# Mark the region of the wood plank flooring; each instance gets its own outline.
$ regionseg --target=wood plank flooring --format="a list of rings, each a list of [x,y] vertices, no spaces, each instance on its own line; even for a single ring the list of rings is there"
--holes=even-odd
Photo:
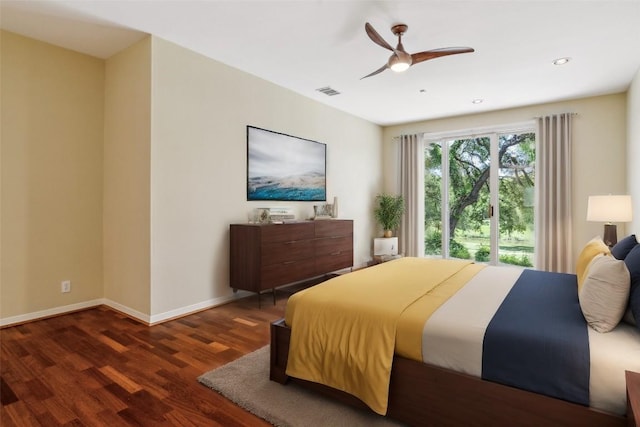
[[[0,330],[0,426],[15,426],[265,426],[269,425],[196,381],[198,376],[268,344],[270,322],[283,317],[288,293],[278,292],[277,304],[273,307],[270,295],[262,295],[262,308],[258,309],[257,296],[250,297],[149,328],[105,307],[96,308]]]

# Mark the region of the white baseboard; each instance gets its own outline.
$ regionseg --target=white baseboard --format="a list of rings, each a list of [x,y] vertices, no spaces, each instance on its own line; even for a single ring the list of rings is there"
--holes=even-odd
[[[0,327],[3,327],[32,321],[76,311],[82,310],[98,306],[104,304],[104,299],[96,299],[89,301],[67,305],[39,311],[5,318],[0,318]]]
[[[244,291],[239,291],[229,296],[220,297],[211,299],[198,303],[176,309],[171,310],[161,313],[152,315],[147,323],[152,325],[169,320],[181,317],[227,303],[237,299],[256,294]]]
[[[254,294],[246,291],[240,291],[229,296],[216,298],[154,315],[149,315],[138,311],[129,307],[108,299],[104,298],[68,305],[53,308],[35,312],[4,318],[0,318],[0,327],[4,327],[33,321],[99,306],[104,305],[142,322],[148,325],[151,325],[172,319],[181,317],[210,308],[241,298]]]
[[[138,311],[129,307],[116,302],[106,298],[102,300],[104,305],[124,314],[138,320],[143,323],[147,324],[151,323],[149,321],[150,317],[149,315]]]

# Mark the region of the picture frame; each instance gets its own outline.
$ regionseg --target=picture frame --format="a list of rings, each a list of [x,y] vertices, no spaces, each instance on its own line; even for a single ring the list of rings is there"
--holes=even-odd
[[[247,201],[326,201],[326,144],[248,125],[247,130]]]
[[[314,205],[314,219],[329,219],[333,218],[333,205],[331,204],[322,204],[320,205]]]
[[[255,211],[255,216],[258,224],[265,224],[270,222],[270,209],[268,208],[257,208]]]

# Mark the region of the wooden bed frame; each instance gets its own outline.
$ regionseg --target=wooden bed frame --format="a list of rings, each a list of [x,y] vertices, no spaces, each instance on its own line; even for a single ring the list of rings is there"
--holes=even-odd
[[[598,427],[615,426],[622,427],[627,425],[627,418],[606,413],[576,404],[503,385],[397,356],[394,356],[390,384],[387,416],[412,426],[434,425],[438,426],[477,425],[563,426]],[[291,380],[355,407],[369,408],[357,398],[344,392],[320,384],[289,377],[285,374],[288,357],[291,330],[282,319],[271,324],[271,347],[270,380],[283,384]]]

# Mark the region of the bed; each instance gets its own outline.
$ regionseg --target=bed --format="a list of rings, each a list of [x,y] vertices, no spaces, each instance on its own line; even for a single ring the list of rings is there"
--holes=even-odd
[[[640,371],[640,331],[632,325],[620,324],[610,333],[599,333],[587,326],[578,304],[576,276],[506,267],[484,266],[462,261],[404,258],[337,277],[323,284],[294,295],[288,304],[285,319],[271,324],[271,380],[283,383],[293,380],[354,405],[362,406],[410,425],[480,425],[516,422],[520,425],[567,425],[620,426],[626,423],[625,370]],[[521,342],[509,335],[528,325],[528,338]],[[528,344],[542,337],[549,342]]]

